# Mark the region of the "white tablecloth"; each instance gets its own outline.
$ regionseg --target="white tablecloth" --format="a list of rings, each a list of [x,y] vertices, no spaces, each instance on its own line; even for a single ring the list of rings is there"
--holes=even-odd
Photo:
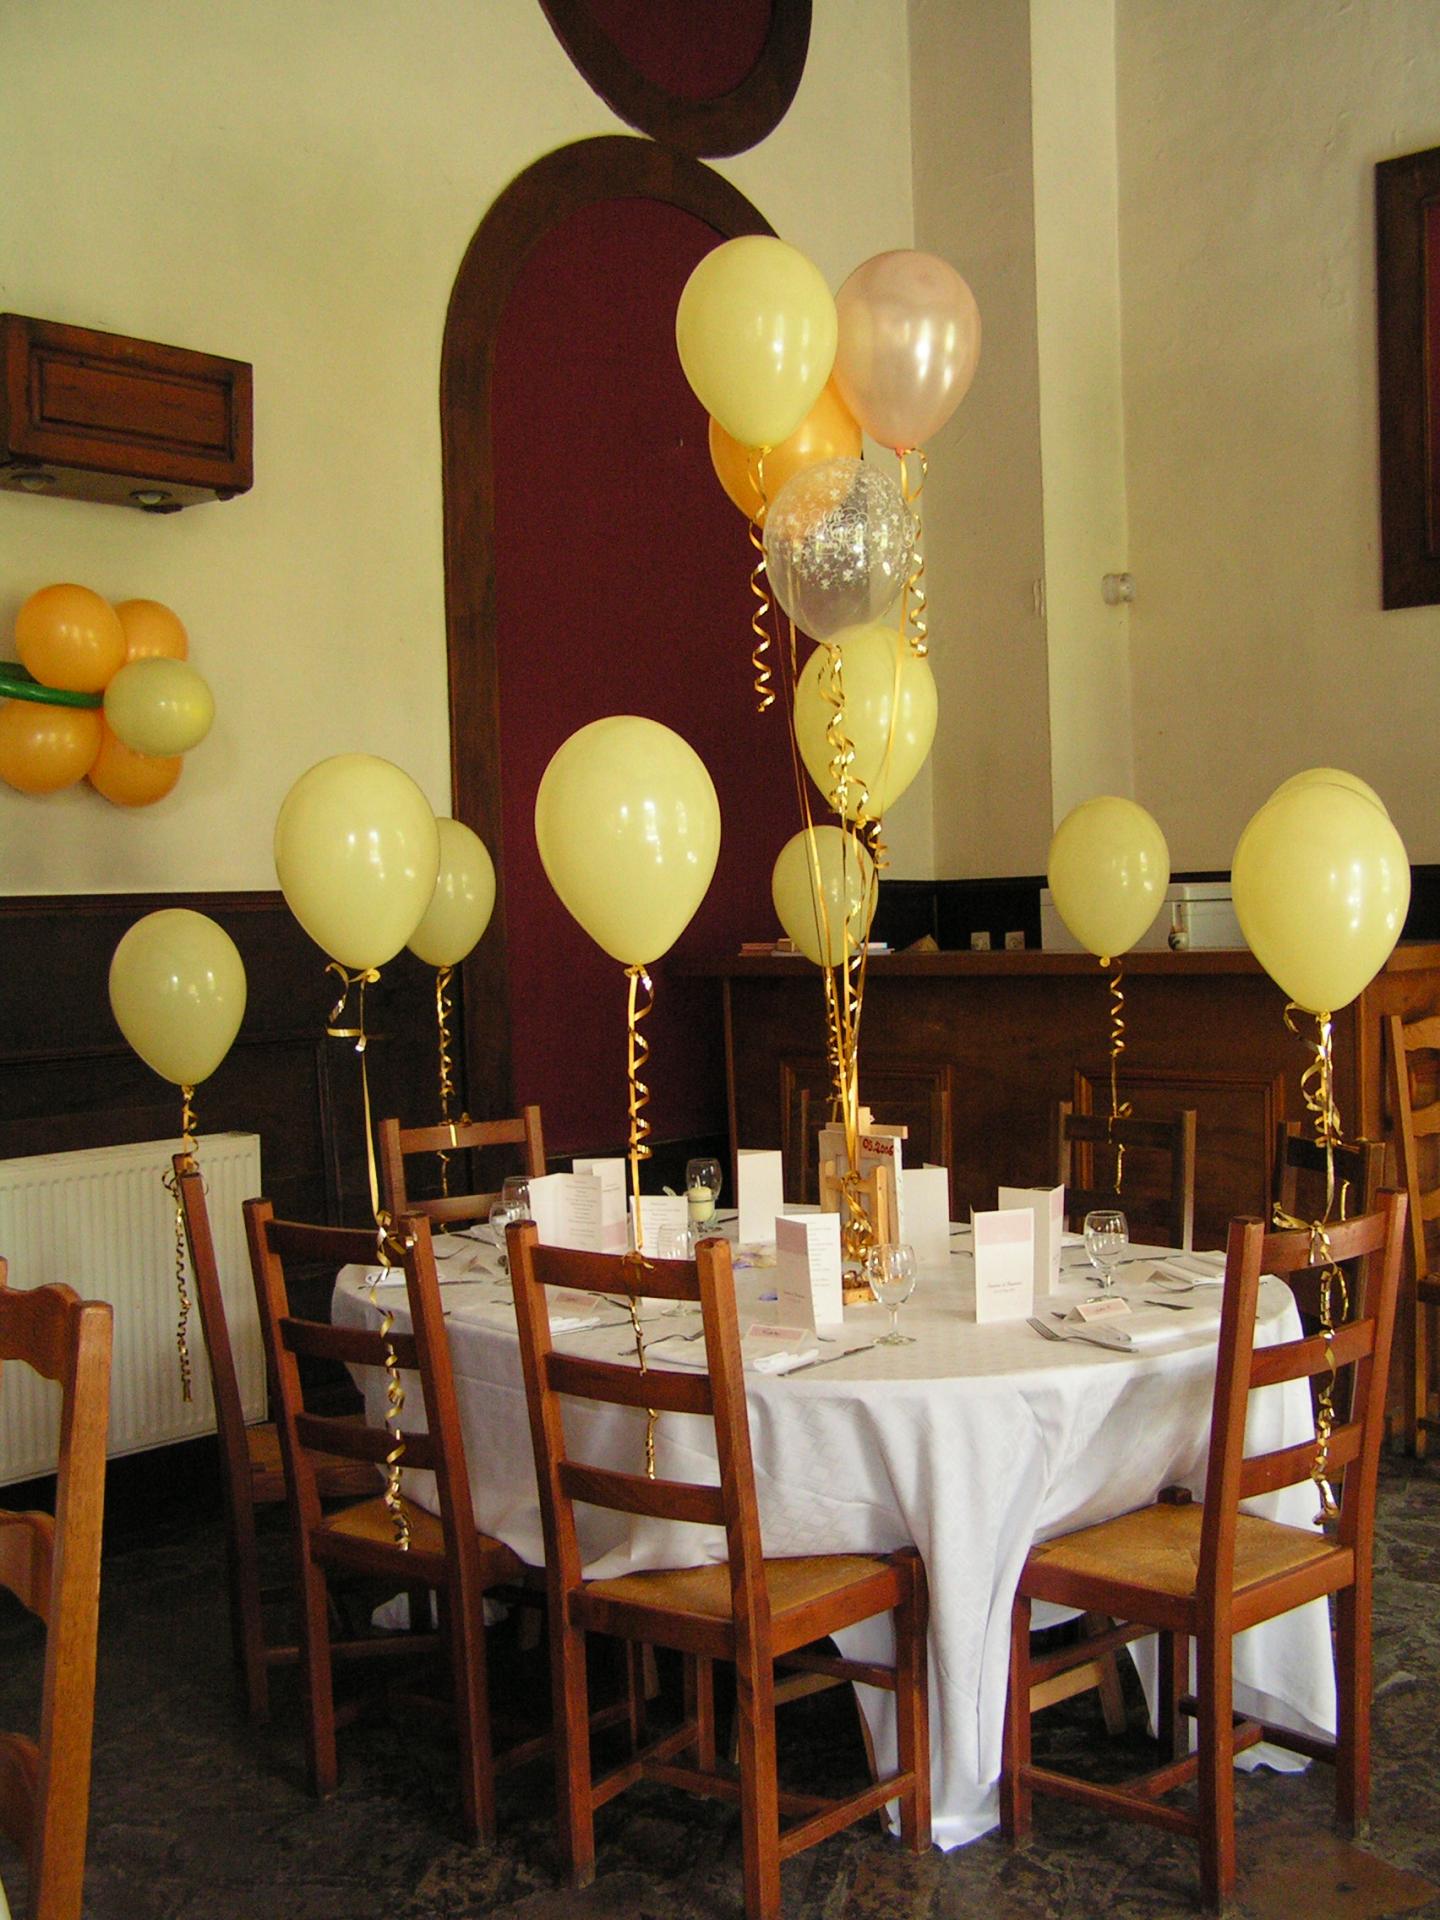
[[[913,1541],[929,1577],[931,1725],[935,1841],[949,1848],[995,1826],[1011,1598],[1030,1543],[1141,1506],[1167,1483],[1202,1489],[1214,1368],[1214,1331],[1186,1340],[1178,1311],[1176,1346],[1135,1356],[1045,1341],[1022,1322],[976,1326],[971,1262],[962,1234],[947,1266],[925,1269],[900,1322],[916,1343],[867,1351],[793,1376],[750,1375],[747,1393],[764,1548],[773,1555],[890,1550]],[[471,1243],[440,1241],[461,1250],[440,1264],[477,1524],[535,1565],[544,1557],[517,1336],[505,1281]],[[1333,1731],[1335,1700],[1326,1604],[1319,1601],[1241,1636],[1235,1645],[1236,1705],[1305,1731]],[[586,1573],[596,1576],[724,1558],[723,1534],[581,1508]],[[644,1412],[574,1402],[566,1411],[572,1449],[581,1456],[642,1466]],[[665,1414],[657,1431],[657,1467],[661,1474],[713,1483],[717,1470],[709,1422]],[[1306,1382],[1253,1395],[1248,1445],[1257,1450],[1301,1439],[1313,1430]],[[564,1347],[612,1360],[634,1350],[627,1324],[606,1308],[607,1326],[556,1336]],[[1299,1334],[1289,1288],[1267,1279],[1261,1293],[1259,1344]],[[890,1696],[859,1688],[881,1767],[894,1763]],[[335,1320],[356,1325],[372,1314],[362,1270],[348,1268],[336,1288]],[[850,1630],[843,1644],[855,1657],[890,1658],[889,1618]],[[1304,1487],[1256,1503],[1257,1509],[1302,1525],[1313,1520],[1316,1498]],[[738,1270],[742,1326],[773,1311],[758,1300],[772,1274]],[[847,1308],[845,1336],[877,1337],[887,1325],[882,1307]],[[403,1287],[378,1295],[408,1327]],[[1119,1277],[1143,1296],[1148,1267],[1130,1266]],[[425,1503],[428,1475],[410,1474],[406,1491]],[[1090,1291],[1078,1273],[1062,1290],[1071,1299]],[[655,1337],[683,1324],[669,1319],[646,1323]],[[379,1382],[371,1416],[384,1416]],[[401,1424],[418,1415],[418,1393]]]

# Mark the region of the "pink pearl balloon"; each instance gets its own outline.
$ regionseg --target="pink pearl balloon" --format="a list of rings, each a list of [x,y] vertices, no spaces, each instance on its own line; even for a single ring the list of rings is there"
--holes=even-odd
[[[875,256],[851,273],[837,296],[838,342],[833,378],[846,404],[867,432],[881,444],[901,452],[924,445],[950,416],[972,383],[979,357],[981,332],[979,312],[968,284],[945,261],[920,251],[898,250]]]

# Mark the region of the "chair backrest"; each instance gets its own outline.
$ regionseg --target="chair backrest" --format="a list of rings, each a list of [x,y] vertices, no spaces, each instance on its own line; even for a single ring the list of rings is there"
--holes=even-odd
[[[403,1271],[411,1332],[342,1327],[293,1313],[286,1267],[377,1265],[377,1237],[374,1229],[346,1229],[277,1220],[269,1200],[251,1199],[243,1205],[260,1316],[275,1385],[277,1422],[292,1514],[297,1527],[308,1533],[320,1524],[322,1512],[314,1451],[384,1465],[393,1443],[385,1426],[358,1423],[306,1409],[298,1360],[304,1357],[385,1372],[388,1352],[407,1379],[400,1425],[405,1435],[403,1466],[433,1471],[447,1544],[466,1557],[477,1541],[449,1348],[427,1220],[411,1214],[396,1223],[391,1236],[393,1263]]]
[[[730,1249],[720,1238],[700,1241],[694,1262],[568,1251],[539,1244],[532,1222],[509,1228],[509,1254],[541,1504],[547,1566],[568,1593],[581,1583],[581,1555],[574,1514],[575,1501],[646,1517],[724,1528],[728,1544],[736,1631],[763,1646],[769,1626]],[[552,1344],[545,1286],[557,1286],[607,1296],[648,1296],[700,1304],[708,1373],[636,1367],[558,1353]],[[710,1418],[714,1424],[719,1484],[702,1484],[645,1474],[643,1421],[636,1424],[636,1472],[604,1467],[570,1457],[560,1403],[566,1397],[654,1411],[659,1415],[658,1440],[664,1446],[664,1415],[681,1413]]]
[[[1125,1211],[1134,1236],[1135,1226],[1158,1228],[1168,1245],[1189,1249],[1193,1238],[1196,1138],[1196,1112],[1184,1108],[1168,1120],[1130,1117],[1113,1121],[1104,1115],[1076,1114],[1070,1101],[1059,1101],[1054,1110],[1054,1160],[1057,1181],[1066,1187],[1066,1218],[1073,1227],[1093,1208],[1116,1205]],[[1136,1191],[1134,1154],[1141,1156],[1141,1178],[1157,1156],[1168,1160],[1156,1199]],[[1101,1148],[1105,1170],[1114,1173],[1117,1146],[1125,1149],[1124,1176],[1129,1188],[1094,1184],[1094,1148]]]
[[[0,1827],[27,1856],[31,1920],[80,1920],[88,1817],[113,1312],[108,1302],[80,1300],[70,1287],[56,1284],[25,1291],[9,1288],[0,1260],[0,1362],[24,1362],[62,1389],[55,1514],[0,1512],[0,1582],[47,1625],[39,1740],[17,1733],[0,1733]]]
[[[1272,1203],[1277,1213],[1291,1219],[1318,1219],[1341,1210],[1350,1217],[1374,1211],[1384,1171],[1384,1142],[1364,1140],[1340,1144],[1329,1149],[1303,1136],[1299,1121],[1277,1123]],[[1334,1206],[1327,1209],[1327,1186],[1334,1180]]]
[[[1368,1555],[1372,1545],[1376,1481],[1406,1208],[1404,1195],[1384,1191],[1377,1211],[1327,1227],[1328,1260],[1344,1268],[1347,1300],[1335,1289],[1333,1340],[1321,1333],[1257,1349],[1253,1341],[1261,1276],[1271,1274],[1288,1279],[1324,1266],[1312,1229],[1268,1231],[1263,1220],[1235,1219],[1229,1232],[1201,1547],[1201,1581],[1215,1580],[1216,1604],[1228,1606],[1234,1557],[1236,1516],[1240,1500],[1310,1480],[1317,1455],[1314,1438],[1262,1454],[1245,1454],[1246,1413],[1249,1391],[1286,1381],[1338,1374],[1333,1426],[1326,1446],[1327,1479],[1343,1479],[1337,1527],[1339,1543]]]
[[[1412,1278],[1419,1281],[1436,1271],[1440,1258],[1435,1243],[1435,1226],[1440,1217],[1440,1109],[1440,1016],[1431,1016],[1407,1023],[1397,1015],[1386,1016],[1390,1101],[1395,1144],[1397,1177],[1407,1193],[1410,1261]]]
[[[544,1175],[546,1168],[540,1107],[529,1104],[515,1118],[404,1128],[393,1118],[381,1119],[378,1128],[381,1185],[386,1209],[395,1220],[407,1213],[421,1213],[437,1224],[485,1220],[498,1195],[496,1191],[459,1193],[441,1197],[415,1198],[409,1193],[404,1164],[408,1155],[458,1154],[499,1147],[523,1147],[523,1171],[534,1178]]]
[[[251,1469],[243,1406],[216,1259],[202,1173],[187,1154],[176,1154],[172,1160],[177,1194],[183,1218],[196,1300],[206,1345],[224,1477],[225,1497],[233,1510],[250,1501]]]

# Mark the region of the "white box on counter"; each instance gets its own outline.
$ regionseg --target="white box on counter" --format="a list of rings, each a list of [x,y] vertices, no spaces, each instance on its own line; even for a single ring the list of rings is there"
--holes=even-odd
[[[1234,912],[1230,880],[1211,882],[1176,882],[1168,889],[1164,903],[1144,935],[1135,944],[1138,949],[1165,950],[1244,948],[1246,944]],[[1081,951],[1080,943],[1070,934],[1055,907],[1048,887],[1041,891],[1041,919],[1042,949],[1050,951]]]

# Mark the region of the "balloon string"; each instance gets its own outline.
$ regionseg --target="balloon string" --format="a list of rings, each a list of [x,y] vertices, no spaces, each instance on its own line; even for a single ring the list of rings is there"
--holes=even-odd
[[[899,452],[902,496],[914,515],[915,529],[911,571],[902,593],[901,632],[908,630],[910,653],[923,659],[928,653],[927,594],[923,584],[925,565],[922,549],[923,532],[921,514],[917,505],[928,473],[928,461],[924,450],[920,448]],[[909,451],[915,452],[919,467],[918,478],[912,488],[909,465]]]
[[[401,1470],[406,1443],[398,1422],[406,1400],[398,1361],[391,1338],[395,1313],[378,1299],[377,1290],[386,1273],[395,1266],[395,1251],[406,1252],[413,1243],[394,1239],[392,1218],[381,1204],[367,1069],[368,1038],[365,1029],[365,987],[379,981],[379,970],[372,967],[351,973],[333,959],[325,969],[341,981],[341,994],[331,1011],[326,1029],[328,1038],[353,1039],[360,1062],[363,1121],[371,1209],[376,1229],[376,1268],[371,1274],[368,1303],[379,1316],[386,1384],[387,1417],[385,1422],[391,1445],[385,1459],[384,1501],[390,1516],[396,1546],[404,1551],[410,1546],[410,1526],[403,1506]],[[351,988],[357,989],[355,1025],[342,1025]]]
[[[193,1402],[193,1379],[191,1358],[188,1346],[188,1322],[191,1306],[187,1275],[185,1218],[178,1179],[173,1169],[162,1176],[162,1183],[174,1201],[175,1265],[177,1304],[176,1340],[182,1399],[187,1404]],[[182,1084],[182,1132],[181,1171],[188,1173],[198,1170],[195,1115],[193,1109],[194,1087]]]
[[[449,1028],[450,1005],[449,990],[452,974],[451,966],[443,965],[436,970],[436,1013],[438,1037],[438,1089],[442,1122],[450,1124],[452,1145],[456,1139],[451,1104],[454,1096],[453,1069],[450,1049],[451,1039]],[[437,1154],[442,1197],[449,1197],[449,1176],[450,1154],[442,1148]]]
[[[1119,1059],[1126,1047],[1125,1034],[1123,975],[1123,955],[1114,960],[1114,972],[1109,981],[1111,1036],[1109,1058],[1110,1111],[1107,1132],[1115,1151],[1115,1172],[1114,1189],[1117,1196],[1121,1195],[1123,1184],[1124,1142],[1116,1138],[1116,1123],[1132,1116],[1133,1106],[1129,1101],[1120,1099],[1118,1084]],[[1103,969],[1111,964],[1108,956],[1103,956],[1100,963]]]
[[[770,662],[771,638],[765,623],[772,604],[767,590],[768,572],[762,530],[768,506],[765,489],[764,460],[769,448],[753,449],[749,476],[758,498],[758,511],[749,521],[748,536],[757,557],[750,574],[750,585],[755,604],[752,610],[751,627],[755,642],[751,656],[758,713],[764,713],[775,701],[772,666]]]
[[[869,799],[868,789],[861,781],[850,779],[856,750],[845,729],[845,698],[842,650],[837,644],[826,642],[821,682],[821,694],[830,711],[826,724],[825,737],[829,751],[828,768],[830,787],[827,798],[832,808],[843,820],[852,817],[858,820],[865,817]]]
[[[633,1199],[635,1247],[627,1258],[640,1271],[648,1270],[649,1263],[645,1256],[640,1183],[640,1163],[652,1154],[647,1138],[651,1126],[642,1113],[649,1100],[649,1089],[639,1075],[649,1055],[649,1042],[640,1029],[641,1023],[653,1011],[654,991],[651,979],[643,965],[630,965],[625,970],[628,986],[628,1027],[627,1060],[629,1096],[629,1156]],[[626,1295],[640,1374],[648,1372],[644,1337],[639,1316],[639,1296],[633,1291]],[[653,1480],[656,1474],[656,1429],[659,1410],[647,1407],[644,1449],[646,1477]],[[638,994],[642,985],[647,997],[643,1005],[639,1003]]]

